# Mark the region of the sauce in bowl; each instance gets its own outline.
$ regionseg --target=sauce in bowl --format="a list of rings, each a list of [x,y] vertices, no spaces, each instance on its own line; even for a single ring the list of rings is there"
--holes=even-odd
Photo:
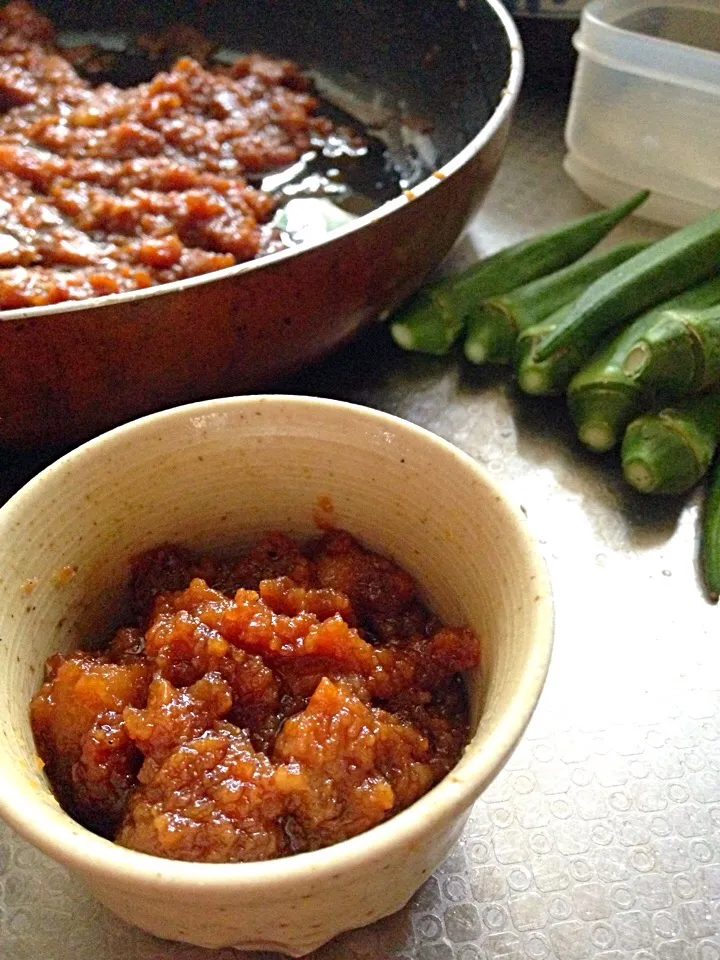
[[[391,560],[369,551],[343,531],[332,531],[304,545],[274,533],[232,561],[201,557],[179,547],[163,547],[137,558],[132,572],[133,623],[117,632],[105,649],[53,656],[47,663],[47,680],[31,702],[31,720],[38,751],[60,804],[81,824],[125,846],[165,858],[212,862],[263,860],[328,846],[379,824],[423,795],[456,764],[468,737],[468,711],[461,671],[478,666],[480,644],[471,630],[443,626],[421,601],[415,581]]]

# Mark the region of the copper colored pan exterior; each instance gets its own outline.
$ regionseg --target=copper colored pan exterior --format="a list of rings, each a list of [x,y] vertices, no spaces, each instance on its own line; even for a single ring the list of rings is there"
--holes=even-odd
[[[500,164],[522,69],[519,49],[513,48],[513,77],[484,132],[442,169],[446,174],[421,184],[415,197],[401,197],[325,242],[197,279],[81,304],[0,314],[0,443],[21,447],[78,441],[139,415],[187,401],[239,393],[260,387],[325,353],[411,293],[453,245],[471,213],[484,196]],[[508,43],[518,43],[507,19]]]

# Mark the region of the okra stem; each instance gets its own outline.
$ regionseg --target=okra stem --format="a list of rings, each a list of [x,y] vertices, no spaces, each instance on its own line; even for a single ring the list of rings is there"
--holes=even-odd
[[[628,426],[622,445],[622,462],[624,474],[629,483],[641,492],[663,494],[682,494],[691,489],[707,472],[720,439],[720,390],[716,390],[672,407],[639,417]]]
[[[640,387],[663,389],[676,395],[703,390],[720,380],[720,305],[701,310],[673,309],[664,313],[656,324],[650,327],[629,352],[622,366],[623,373]]]
[[[574,307],[570,304],[553,313],[545,320],[524,330],[517,339],[515,353],[515,370],[518,383],[524,392],[534,395],[555,395],[563,392],[575,371],[580,367],[582,360],[575,357],[572,351],[559,352],[547,361],[537,362],[535,358],[535,348],[550,331],[560,324]]]
[[[643,404],[650,406],[660,379],[646,381],[640,375],[641,368],[647,364],[651,351],[648,342],[656,330],[664,329],[666,316],[675,311],[685,313],[720,303],[720,277],[717,277],[640,316],[608,345],[600,349],[572,379],[568,389],[569,409],[582,443],[597,452],[606,452],[620,440],[625,426],[640,410]],[[664,351],[662,355],[670,360],[666,366],[677,378],[687,365],[682,349]],[[670,390],[671,383],[666,380],[662,391],[674,396],[683,391]],[[693,349],[686,349],[692,370],[696,367]]]

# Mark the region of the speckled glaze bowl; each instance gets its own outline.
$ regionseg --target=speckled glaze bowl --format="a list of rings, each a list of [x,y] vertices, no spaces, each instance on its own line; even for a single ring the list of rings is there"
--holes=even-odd
[[[551,651],[552,607],[545,568],[520,516],[472,459],[425,430],[373,410],[332,401],[282,396],[258,396],[204,402],[153,415],[115,430],[75,450],[37,476],[0,510],[0,815],[23,836],[85,880],[99,900],[125,920],[159,936],[211,947],[275,950],[301,957],[342,931],[369,923],[400,909],[448,853],[460,833],[474,800],[502,767],[524,729],[540,695]],[[88,637],[107,634],[120,609],[130,557],[155,544],[174,540],[211,550],[239,544],[272,529],[312,536],[321,506],[324,520],[349,530],[373,549],[388,553],[417,577],[430,603],[447,623],[471,625],[482,638],[482,668],[468,677],[474,734],[460,762],[445,779],[403,813],[362,835],[323,850],[263,863],[212,865],[164,860],[119,847],[81,828],[58,807],[37,760],[28,719],[28,702],[40,683],[44,659],[56,650],[69,650]]]

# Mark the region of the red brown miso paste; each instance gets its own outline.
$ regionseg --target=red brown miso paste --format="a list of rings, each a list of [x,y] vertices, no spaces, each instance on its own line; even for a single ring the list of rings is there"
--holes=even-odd
[[[468,709],[461,672],[479,665],[479,640],[469,629],[444,627],[422,602],[414,578],[390,560],[363,547],[347,533],[335,530],[304,544],[274,532],[234,560],[202,557],[178,546],[164,546],[136,558],[131,571],[132,620],[101,651],[53,655],[47,662],[45,682],[30,704],[31,721],[37,748],[59,802],[80,824],[124,846],[161,857],[208,862],[258,861],[321,848],[358,834],[391,817],[424,794],[455,765],[468,738]]]
[[[56,43],[53,25],[24,0],[10,0],[0,14],[0,309],[38,306],[138,289],[225,268],[280,247],[269,222],[276,204],[270,195],[247,184],[246,176],[279,170],[296,161],[309,148],[312,137],[326,137],[333,129],[331,121],[316,114],[318,105],[297,65],[255,54],[239,58],[231,67],[205,67],[195,59],[183,57],[168,71],[159,73],[148,83],[125,89],[106,83],[94,87],[81,77]]]

